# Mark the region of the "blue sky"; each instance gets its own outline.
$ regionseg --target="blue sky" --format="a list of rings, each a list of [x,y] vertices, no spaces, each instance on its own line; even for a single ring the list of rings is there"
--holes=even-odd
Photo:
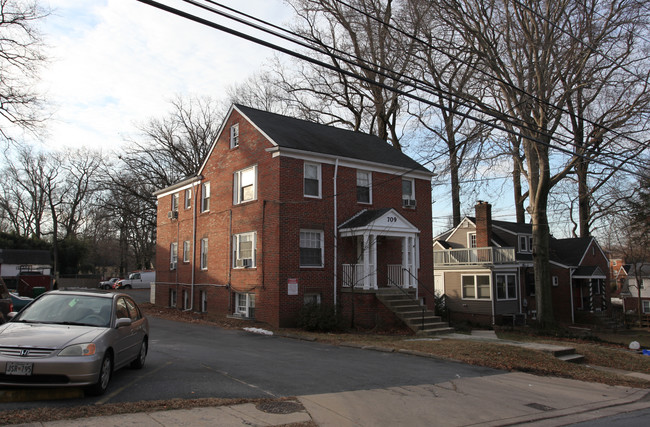
[[[50,0],[42,3],[53,11],[40,27],[48,46],[46,53],[50,60],[42,75],[41,85],[51,105],[52,117],[48,125],[48,135],[44,142],[49,147],[85,147],[106,151],[117,149],[124,144],[127,137],[136,132],[136,125],[154,117],[163,117],[169,110],[169,100],[178,95],[207,95],[223,100],[225,88],[242,81],[259,70],[260,66],[273,55],[272,51],[218,31],[180,18],[133,0]],[[285,25],[291,20],[292,12],[281,0],[222,0],[223,3],[278,25]],[[498,186],[491,186],[476,194],[463,194],[463,214],[473,215],[472,205],[479,199],[492,202],[495,218],[509,220],[504,215],[514,215],[509,189],[500,194]],[[451,211],[448,184],[434,187],[434,234],[445,231]],[[185,7],[181,0],[158,0],[175,7]],[[410,152],[411,156],[418,160],[418,153]]]
[[[46,40],[49,62],[41,74],[41,85],[51,105],[52,115],[45,144],[52,147],[83,146],[108,150],[124,143],[125,135],[133,131],[134,125],[165,114],[169,107],[168,101],[176,95],[209,95],[218,99],[227,86],[237,83],[256,71],[264,60],[272,55],[271,51],[217,31],[169,14],[134,0],[50,0],[42,3],[51,8],[52,14],[39,26]],[[231,0],[224,3],[278,24],[283,24],[291,17],[291,11],[279,0]],[[162,0],[167,4],[182,7],[183,2],[176,0]]]

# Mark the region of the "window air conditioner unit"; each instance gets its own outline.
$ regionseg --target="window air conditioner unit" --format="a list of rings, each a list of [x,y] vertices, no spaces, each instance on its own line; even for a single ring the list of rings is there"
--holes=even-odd
[[[177,219],[178,217],[178,211],[169,211],[167,215],[168,219]]]
[[[252,259],[243,259],[242,261],[242,265],[244,268],[248,268],[252,267]]]
[[[403,207],[416,207],[416,200],[414,199],[403,199]]]
[[[170,265],[170,270],[176,270],[177,266],[177,262],[171,262]]]

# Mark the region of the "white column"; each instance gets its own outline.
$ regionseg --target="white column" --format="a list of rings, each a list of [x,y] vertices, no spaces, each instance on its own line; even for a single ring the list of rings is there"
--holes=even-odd
[[[363,289],[370,289],[370,268],[369,264],[370,260],[370,255],[369,251],[370,247],[370,238],[369,234],[364,233],[363,238],[363,248],[362,246],[363,254]]]
[[[407,270],[408,268],[408,254],[409,248],[408,241],[408,237],[402,237],[402,288],[409,288],[409,278]]]
[[[369,237],[369,242],[372,271],[371,270],[372,277],[371,288],[376,289],[378,288],[377,283],[377,271],[378,267],[377,262],[377,254],[376,235],[371,234]]]

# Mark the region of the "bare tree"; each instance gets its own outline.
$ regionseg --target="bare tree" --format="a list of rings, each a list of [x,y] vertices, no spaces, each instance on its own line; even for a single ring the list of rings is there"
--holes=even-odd
[[[133,249],[137,266],[143,268],[151,266],[155,254],[156,200],[152,192],[166,187],[195,174],[206,157],[212,144],[216,139],[225,112],[223,106],[211,98],[190,98],[176,97],[171,103],[171,113],[163,118],[153,118],[140,127],[141,133],[139,137],[130,141],[130,145],[119,157],[117,164],[107,166],[105,173],[107,191],[103,194],[101,204],[115,219],[114,225],[119,235],[123,274],[128,268],[127,258],[129,246]]]
[[[482,143],[488,139],[491,129],[486,124],[470,119],[470,115],[482,115],[466,100],[470,93],[473,98],[482,99],[487,85],[477,77],[473,56],[459,48],[460,43],[456,43],[460,38],[455,29],[442,26],[438,18],[438,10],[429,1],[410,0],[408,20],[401,20],[401,27],[418,30],[417,35],[420,42],[416,44],[413,68],[419,84],[426,89],[420,96],[431,100],[430,104],[415,103],[409,104],[409,110],[417,119],[421,126],[433,137],[427,136],[420,148],[420,153],[426,153],[432,159],[445,158],[445,172],[449,174],[451,193],[453,227],[461,222],[461,177],[470,175],[473,179],[477,173]],[[464,95],[458,98],[459,93]]]
[[[279,84],[296,110],[302,111],[301,117],[319,117],[321,122],[328,124],[342,123],[354,130],[360,130],[374,134],[401,150],[399,140],[401,135],[399,119],[402,107],[400,97],[396,92],[380,87],[384,85],[399,89],[406,89],[401,76],[409,71],[415,43],[414,39],[403,39],[398,32],[390,30],[395,17],[403,12],[402,2],[390,0],[350,0],[346,2],[331,0],[289,0],[297,15],[298,21],[295,31],[312,41],[312,45],[321,50],[320,58],[336,67],[363,77],[360,81],[342,73],[316,68],[309,64],[299,64],[297,71],[289,75],[280,73]]]
[[[559,140],[557,132],[564,118],[564,111],[569,101],[583,85],[591,56],[602,46],[597,40],[584,41],[585,25],[597,25],[577,18],[586,15],[588,9],[606,10],[608,6],[619,8],[635,3],[615,0],[594,0],[583,2],[568,0],[541,2],[534,0],[440,0],[441,15],[447,24],[464,36],[464,47],[472,53],[489,73],[507,110],[495,111],[492,105],[481,105],[485,110],[502,117],[502,121],[510,123],[522,138],[522,146],[526,167],[524,171],[529,187],[528,208],[532,223],[537,313],[541,326],[554,324],[549,263],[549,247],[550,235],[547,211],[551,188],[572,171],[580,156],[567,156],[566,142]],[[608,19],[599,15],[592,18],[601,25]]]
[[[45,60],[42,51],[43,44],[41,36],[37,30],[36,23],[47,15],[35,1],[0,0],[0,137],[7,141],[12,139],[11,134],[12,127],[24,130],[36,130],[42,122],[42,112],[41,108],[43,100],[34,88],[33,84],[38,74],[39,69]]]

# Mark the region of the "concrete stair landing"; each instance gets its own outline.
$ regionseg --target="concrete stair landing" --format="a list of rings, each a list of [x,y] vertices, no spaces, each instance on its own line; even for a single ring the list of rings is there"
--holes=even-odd
[[[442,321],[440,316],[437,316],[416,300],[413,292],[390,289],[380,289],[376,295],[379,300],[399,318],[412,330],[419,335],[433,335],[453,332],[453,328],[449,327],[448,323]]]

